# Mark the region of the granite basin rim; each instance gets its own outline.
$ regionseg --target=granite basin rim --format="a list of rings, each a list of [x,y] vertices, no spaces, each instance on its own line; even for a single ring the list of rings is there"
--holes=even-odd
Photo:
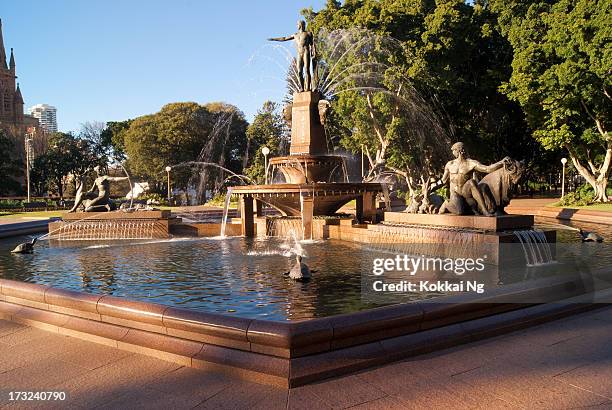
[[[229,345],[217,342],[223,338],[201,340],[188,338],[194,332],[174,333],[171,327],[157,330],[141,329],[125,321],[120,323],[106,322],[103,315],[98,321],[53,311],[42,303],[32,306],[24,304],[28,300],[9,296],[28,297],[28,287],[32,287],[33,296],[52,292],[55,288],[26,283],[16,286],[12,280],[0,279],[0,318],[116,347],[120,349],[141,353],[190,367],[222,371],[248,380],[285,387],[294,387],[378,365],[523,328],[593,308],[598,301],[611,300],[612,288],[598,290],[603,296],[575,295],[571,284],[576,285],[576,279],[558,277],[548,283],[549,289],[560,286],[568,290],[553,303],[531,304],[510,304],[470,303],[470,296],[447,298],[443,304],[435,303],[453,320],[447,321],[435,320],[431,310],[421,303],[410,303],[387,306],[349,314],[292,322],[277,322],[255,319],[241,319],[243,326],[233,322],[232,331],[241,331],[248,342]],[[180,319],[184,314],[187,327],[200,312],[168,307],[161,316],[174,309],[173,319]],[[398,319],[397,327],[386,328],[376,319],[385,314],[390,325]],[[510,291],[516,293],[528,288],[523,282],[515,285],[508,285]],[[210,321],[227,319],[228,315],[204,313]],[[125,303],[137,310],[137,303],[147,309],[147,303],[126,299]],[[418,328],[407,329],[401,318],[405,312],[408,322],[412,321]],[[71,292],[62,299],[72,303],[76,292]],[[355,326],[347,325],[346,317],[355,319]]]

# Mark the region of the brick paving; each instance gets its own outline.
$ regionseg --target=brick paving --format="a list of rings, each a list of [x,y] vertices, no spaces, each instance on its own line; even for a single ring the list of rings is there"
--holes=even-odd
[[[607,307],[510,334],[417,357],[359,373],[289,390],[248,382],[217,373],[197,370],[145,356],[0,320],[0,408],[90,408],[171,409],[175,408],[222,409],[320,409],[345,408],[368,409],[424,409],[435,408],[458,409],[515,409],[612,408],[612,307]],[[8,391],[43,391],[66,391],[68,399],[62,403],[9,402]]]

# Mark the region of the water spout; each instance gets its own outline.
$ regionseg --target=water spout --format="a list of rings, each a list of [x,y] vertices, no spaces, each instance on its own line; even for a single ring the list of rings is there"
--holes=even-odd
[[[228,211],[231,199],[231,197],[232,187],[228,187],[228,189],[226,195],[223,213],[221,225],[221,229],[220,236],[222,237],[226,237],[226,227],[228,215]]]

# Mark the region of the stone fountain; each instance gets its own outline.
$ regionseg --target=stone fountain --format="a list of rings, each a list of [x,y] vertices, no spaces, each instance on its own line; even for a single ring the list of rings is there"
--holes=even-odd
[[[49,233],[45,236],[50,239],[65,240],[106,240],[153,239],[170,238],[170,228],[180,222],[180,218],[172,217],[170,210],[163,210],[129,207],[118,210],[116,206],[110,197],[110,183],[129,180],[129,176],[121,177],[113,177],[101,174],[100,167],[95,167],[96,177],[92,187],[88,192],[83,192],[83,182],[79,183],[74,205],[71,210],[62,216],[61,220],[49,222]]]
[[[281,172],[285,181],[281,183],[233,187],[232,194],[240,197],[242,234],[246,236],[255,236],[255,213],[259,217],[257,223],[257,235],[265,235],[269,234],[265,219],[261,215],[262,204],[266,204],[276,209],[285,217],[300,217],[303,239],[311,239],[313,235],[313,217],[334,215],[344,204],[356,199],[356,217],[359,222],[376,222],[375,197],[383,189],[379,183],[347,183],[344,168],[343,158],[329,153],[324,129],[325,119],[330,105],[316,87],[316,60],[313,56],[314,42],[312,33],[305,31],[304,22],[298,22],[298,32],[290,36],[270,39],[274,41],[282,41],[295,40],[297,51],[296,63],[298,74],[299,89],[293,94],[293,103],[285,109],[290,121],[291,131],[290,156],[271,158],[270,167]]]

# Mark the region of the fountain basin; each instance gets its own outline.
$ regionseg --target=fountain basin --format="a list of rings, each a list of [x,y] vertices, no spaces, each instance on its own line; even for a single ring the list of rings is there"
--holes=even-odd
[[[222,371],[250,380],[286,387],[294,387],[412,356],[512,331],[596,307],[596,302],[610,300],[610,289],[585,289],[579,277],[546,278],[536,283],[521,283],[480,296],[466,295],[448,297],[439,304],[416,303],[397,305],[351,314],[291,323],[238,318],[200,312],[109,296],[93,295],[46,286],[0,279],[0,318],[17,322],[65,335],[84,339],[156,357],[190,367]],[[511,294],[515,299],[528,298],[535,290],[541,298],[553,303],[510,303],[496,302]]]

